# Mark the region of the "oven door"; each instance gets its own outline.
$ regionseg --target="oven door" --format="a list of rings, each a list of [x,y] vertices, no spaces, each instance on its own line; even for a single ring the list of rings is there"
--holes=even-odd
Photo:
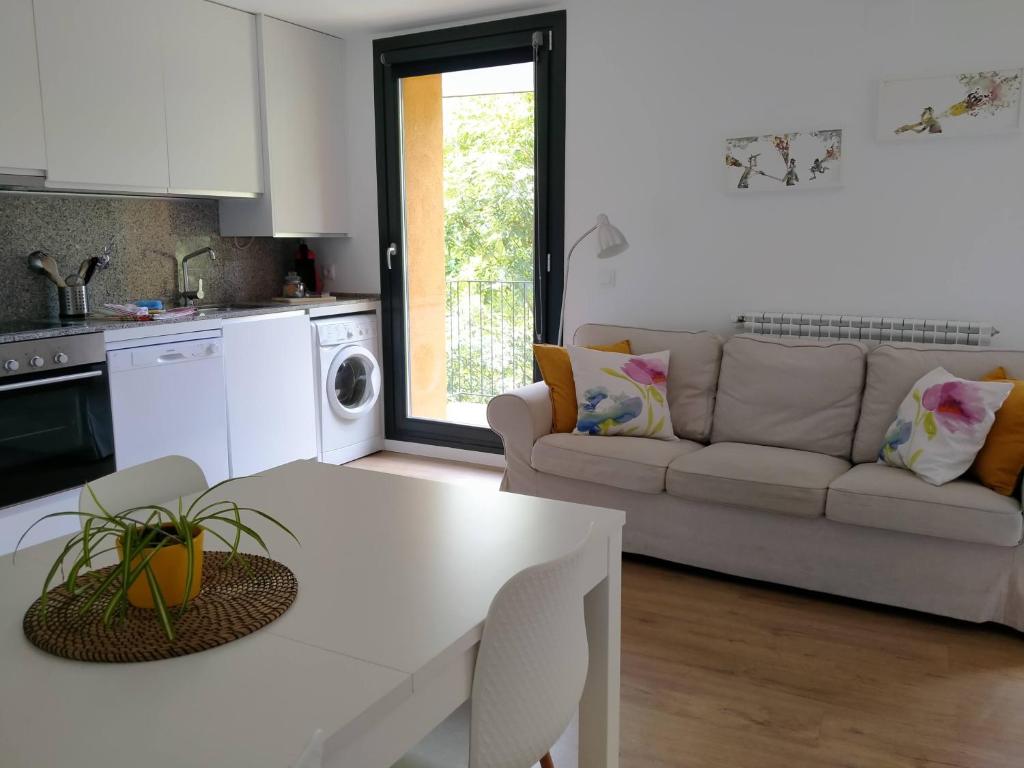
[[[0,507],[6,506],[78,486],[114,471],[114,444],[106,363],[65,369],[58,373],[34,374],[5,378],[0,385]]]

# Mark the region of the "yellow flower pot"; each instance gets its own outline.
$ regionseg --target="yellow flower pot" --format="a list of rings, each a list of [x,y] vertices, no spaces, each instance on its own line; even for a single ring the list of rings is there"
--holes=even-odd
[[[169,607],[179,605],[185,601],[185,589],[187,581],[188,563],[187,549],[181,544],[161,546],[149,562],[165,603]],[[127,596],[130,604],[140,608],[153,609],[155,605],[147,577],[143,573],[129,586]],[[200,592],[202,572],[204,532],[201,527],[193,538],[192,584],[188,599],[192,600]],[[131,564],[133,569],[138,567],[153,550],[147,549],[134,557]],[[117,543],[119,557],[123,560],[124,553],[121,538]]]

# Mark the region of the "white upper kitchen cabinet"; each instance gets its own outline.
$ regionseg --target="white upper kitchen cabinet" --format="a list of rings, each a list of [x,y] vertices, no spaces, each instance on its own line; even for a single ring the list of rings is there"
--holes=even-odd
[[[164,76],[170,192],[174,194],[224,196],[251,196],[262,192],[262,162],[257,54],[256,16],[202,0],[161,0]]]
[[[161,48],[162,42],[160,0],[34,0],[46,144],[48,188],[109,190],[132,192],[166,192],[169,186],[166,123]],[[216,64],[217,51],[196,49],[194,54]]]
[[[262,88],[265,191],[260,200],[222,200],[220,222],[222,235],[259,236],[320,236],[343,235],[349,232],[344,128],[343,43],[340,39],[268,17],[259,17],[257,22],[261,43],[260,66]]]
[[[32,0],[0,0],[0,173],[13,173],[42,176],[46,167],[43,120]]]
[[[228,430],[231,477],[253,474],[295,460],[314,458],[317,454],[317,435],[311,328],[309,317],[302,311],[225,319],[222,330],[228,411]]]

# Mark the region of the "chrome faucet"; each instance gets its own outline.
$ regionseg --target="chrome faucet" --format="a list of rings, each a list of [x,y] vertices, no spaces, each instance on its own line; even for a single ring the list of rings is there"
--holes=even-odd
[[[176,257],[179,265],[178,284],[180,306],[191,306],[196,304],[204,298],[203,283],[202,277],[198,279],[198,286],[196,290],[191,290],[188,268],[188,261],[198,256],[208,254],[212,260],[216,260],[216,253],[211,247],[207,246],[183,256]]]

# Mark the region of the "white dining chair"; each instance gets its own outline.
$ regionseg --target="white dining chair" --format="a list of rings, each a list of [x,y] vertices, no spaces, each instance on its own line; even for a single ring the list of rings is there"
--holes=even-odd
[[[324,747],[324,731],[318,728],[313,734],[302,753],[296,762],[292,763],[288,768],[322,768],[323,753]]]
[[[471,698],[397,763],[393,768],[529,768],[540,762],[541,768],[553,768],[550,750],[572,721],[582,696],[588,665],[588,650],[583,603],[582,558],[584,544],[563,558],[526,569],[511,578],[497,593],[487,615],[475,667]]]
[[[90,482],[89,485],[98,500],[109,513],[115,514],[134,507],[155,503],[161,503],[206,490],[209,486],[202,469],[191,459],[175,455],[161,458],[124,469]],[[83,487],[79,497],[79,512],[98,513],[99,509],[88,489]]]

